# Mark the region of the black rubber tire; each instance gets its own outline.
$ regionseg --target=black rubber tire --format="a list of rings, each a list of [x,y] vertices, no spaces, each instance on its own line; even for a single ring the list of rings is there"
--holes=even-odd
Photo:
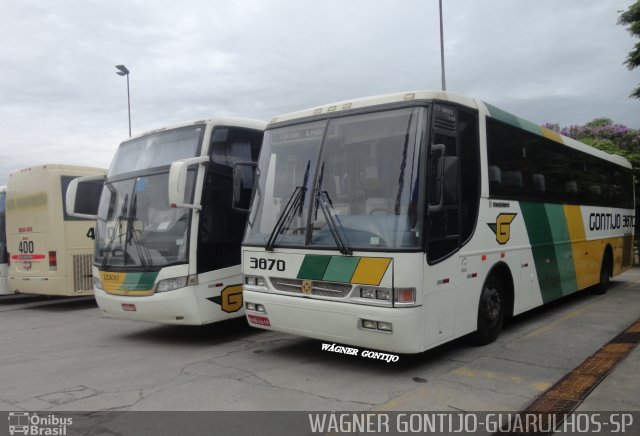
[[[611,270],[611,262],[610,255],[606,251],[602,261],[600,273],[599,283],[592,288],[592,293],[597,295],[601,295],[606,293],[608,289],[610,284]]]
[[[476,345],[485,345],[494,342],[497,338],[502,328],[505,316],[505,301],[503,295],[503,285],[500,279],[493,275],[486,280],[481,293],[478,310],[477,329],[471,336],[472,343]]]

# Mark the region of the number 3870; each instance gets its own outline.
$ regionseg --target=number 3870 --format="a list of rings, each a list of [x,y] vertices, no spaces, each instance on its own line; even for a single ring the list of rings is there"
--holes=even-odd
[[[285,271],[286,267],[285,261],[280,259],[276,260],[277,259],[270,259],[250,257],[250,268],[253,269],[267,270],[269,271],[274,270],[281,271]]]

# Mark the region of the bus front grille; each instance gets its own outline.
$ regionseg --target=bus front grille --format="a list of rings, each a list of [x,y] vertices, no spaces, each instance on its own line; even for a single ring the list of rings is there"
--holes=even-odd
[[[92,290],[93,289],[92,268],[92,254],[83,254],[81,255],[73,255],[73,292]]]
[[[322,281],[311,281],[311,295],[342,298],[348,295],[352,289],[352,285],[347,283],[341,283]],[[275,289],[279,291],[303,294],[302,288],[304,280],[298,279],[276,278],[272,278],[271,281]]]

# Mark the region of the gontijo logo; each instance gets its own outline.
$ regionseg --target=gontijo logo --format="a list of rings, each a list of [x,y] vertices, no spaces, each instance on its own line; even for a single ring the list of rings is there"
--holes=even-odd
[[[496,240],[500,245],[504,245],[509,241],[510,237],[510,224],[515,218],[517,214],[513,213],[500,213],[497,217],[495,223],[488,223],[488,225],[493,232],[496,236]]]
[[[228,286],[224,288],[219,296],[215,296],[207,299],[209,300],[221,306],[221,307],[224,312],[231,313],[236,312],[241,309],[243,305],[242,294],[242,284],[235,284],[237,285]]]
[[[16,434],[46,436],[62,436],[67,434],[67,426],[73,425],[73,418],[69,417],[60,417],[50,414],[44,416],[40,416],[36,413],[22,412],[9,412],[8,416],[9,426],[9,432],[12,436]]]

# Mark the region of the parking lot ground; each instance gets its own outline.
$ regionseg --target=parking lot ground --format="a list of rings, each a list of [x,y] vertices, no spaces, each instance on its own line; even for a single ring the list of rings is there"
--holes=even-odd
[[[418,355],[403,355],[394,363],[322,351],[320,341],[253,329],[242,319],[202,327],[170,326],[106,318],[91,298],[53,299],[17,295],[0,298],[0,409],[8,411],[189,410],[247,410],[452,411],[519,411],[640,317],[640,268],[635,268],[616,278],[607,294],[598,296],[582,292],[512,319],[496,342],[484,347],[471,347],[463,338]],[[591,393],[577,410],[640,410],[639,350],[635,348]]]

